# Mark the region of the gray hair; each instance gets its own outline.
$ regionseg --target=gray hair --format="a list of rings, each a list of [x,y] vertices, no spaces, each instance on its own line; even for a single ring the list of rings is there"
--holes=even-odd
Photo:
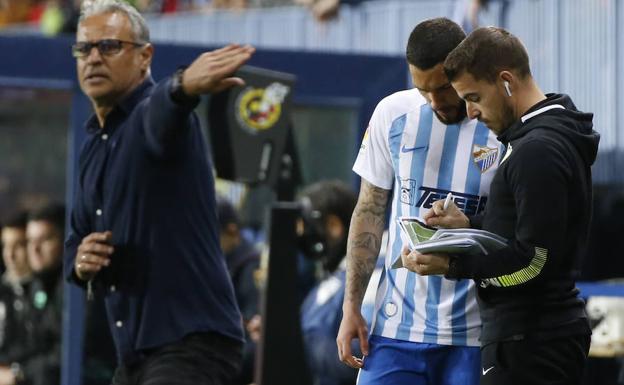
[[[138,11],[132,6],[126,2],[121,0],[84,0],[81,7],[80,17],[77,24],[79,24],[88,17],[102,14],[119,12],[124,14],[130,22],[134,37],[138,42],[145,43],[150,42],[150,36],[146,21]]]

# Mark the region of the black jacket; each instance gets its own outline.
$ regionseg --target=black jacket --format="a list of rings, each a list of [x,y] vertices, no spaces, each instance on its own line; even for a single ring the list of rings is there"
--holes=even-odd
[[[15,362],[22,362],[31,352],[32,341],[31,337],[33,333],[33,320],[30,300],[30,296],[32,281],[32,277],[27,277],[19,282],[15,282],[5,273],[0,279],[0,305],[2,317],[2,324],[0,334],[0,365],[7,366]]]
[[[449,276],[476,279],[479,286],[478,293],[483,323],[482,344],[509,339],[535,338],[544,339],[590,332],[584,309],[584,303],[579,297],[574,282],[587,241],[591,217],[592,197],[591,165],[596,157],[600,135],[592,129],[592,114],[579,112],[569,97],[565,95],[548,94],[546,100],[535,105],[518,121],[498,137],[507,149],[491,185],[490,197],[483,218],[471,218],[472,225],[499,234],[509,240],[508,247],[488,255],[463,256],[454,260]]]
[[[7,331],[9,335],[0,355],[0,365],[6,366],[18,363],[23,376],[17,381],[21,385],[58,385],[60,381],[62,312],[62,298],[63,290],[61,270],[61,266],[41,273],[35,275],[29,283],[23,287],[24,291],[14,298],[11,316],[14,324]]]
[[[33,352],[21,362],[21,368],[24,374],[24,385],[57,385],[60,381],[61,343],[63,290],[63,286],[61,266],[36,275],[30,288],[31,313],[29,316],[34,325],[29,340]]]

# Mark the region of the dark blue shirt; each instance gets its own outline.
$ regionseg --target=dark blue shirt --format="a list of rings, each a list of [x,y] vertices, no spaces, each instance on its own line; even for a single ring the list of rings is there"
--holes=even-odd
[[[212,170],[208,149],[196,115],[192,112],[196,104],[180,106],[170,98],[170,78],[156,84],[149,78],[109,113],[102,129],[94,115],[87,123],[88,137],[80,153],[78,179],[71,220],[71,232],[66,242],[65,274],[70,281],[85,286],[76,277],[73,268],[77,248],[84,237],[93,232],[112,231],[112,244],[115,248],[110,265],[99,272],[92,284],[104,293],[109,323],[120,363],[130,364],[141,357],[142,350],[158,347],[176,341],[193,332],[214,332],[242,341],[241,318],[220,246]]]

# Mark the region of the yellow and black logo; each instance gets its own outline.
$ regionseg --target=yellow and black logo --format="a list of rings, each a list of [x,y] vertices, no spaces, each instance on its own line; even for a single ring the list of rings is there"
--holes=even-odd
[[[237,118],[240,124],[249,131],[254,134],[271,128],[277,123],[281,115],[282,109],[282,105],[286,96],[290,91],[289,87],[280,83],[275,82],[264,88],[258,88],[248,87],[239,94],[236,104],[238,108],[237,114]]]

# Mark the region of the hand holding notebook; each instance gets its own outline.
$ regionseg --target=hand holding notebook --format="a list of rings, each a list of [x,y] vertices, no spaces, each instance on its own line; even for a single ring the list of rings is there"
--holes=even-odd
[[[500,236],[487,231],[467,228],[453,229],[436,229],[426,225],[423,219],[416,217],[401,217],[397,220],[401,229],[404,239],[408,240],[410,250],[415,250],[423,254],[433,253],[461,255],[462,254],[487,254],[507,246],[507,240]],[[399,257],[392,266],[394,268],[403,267],[402,261],[399,255]]]

